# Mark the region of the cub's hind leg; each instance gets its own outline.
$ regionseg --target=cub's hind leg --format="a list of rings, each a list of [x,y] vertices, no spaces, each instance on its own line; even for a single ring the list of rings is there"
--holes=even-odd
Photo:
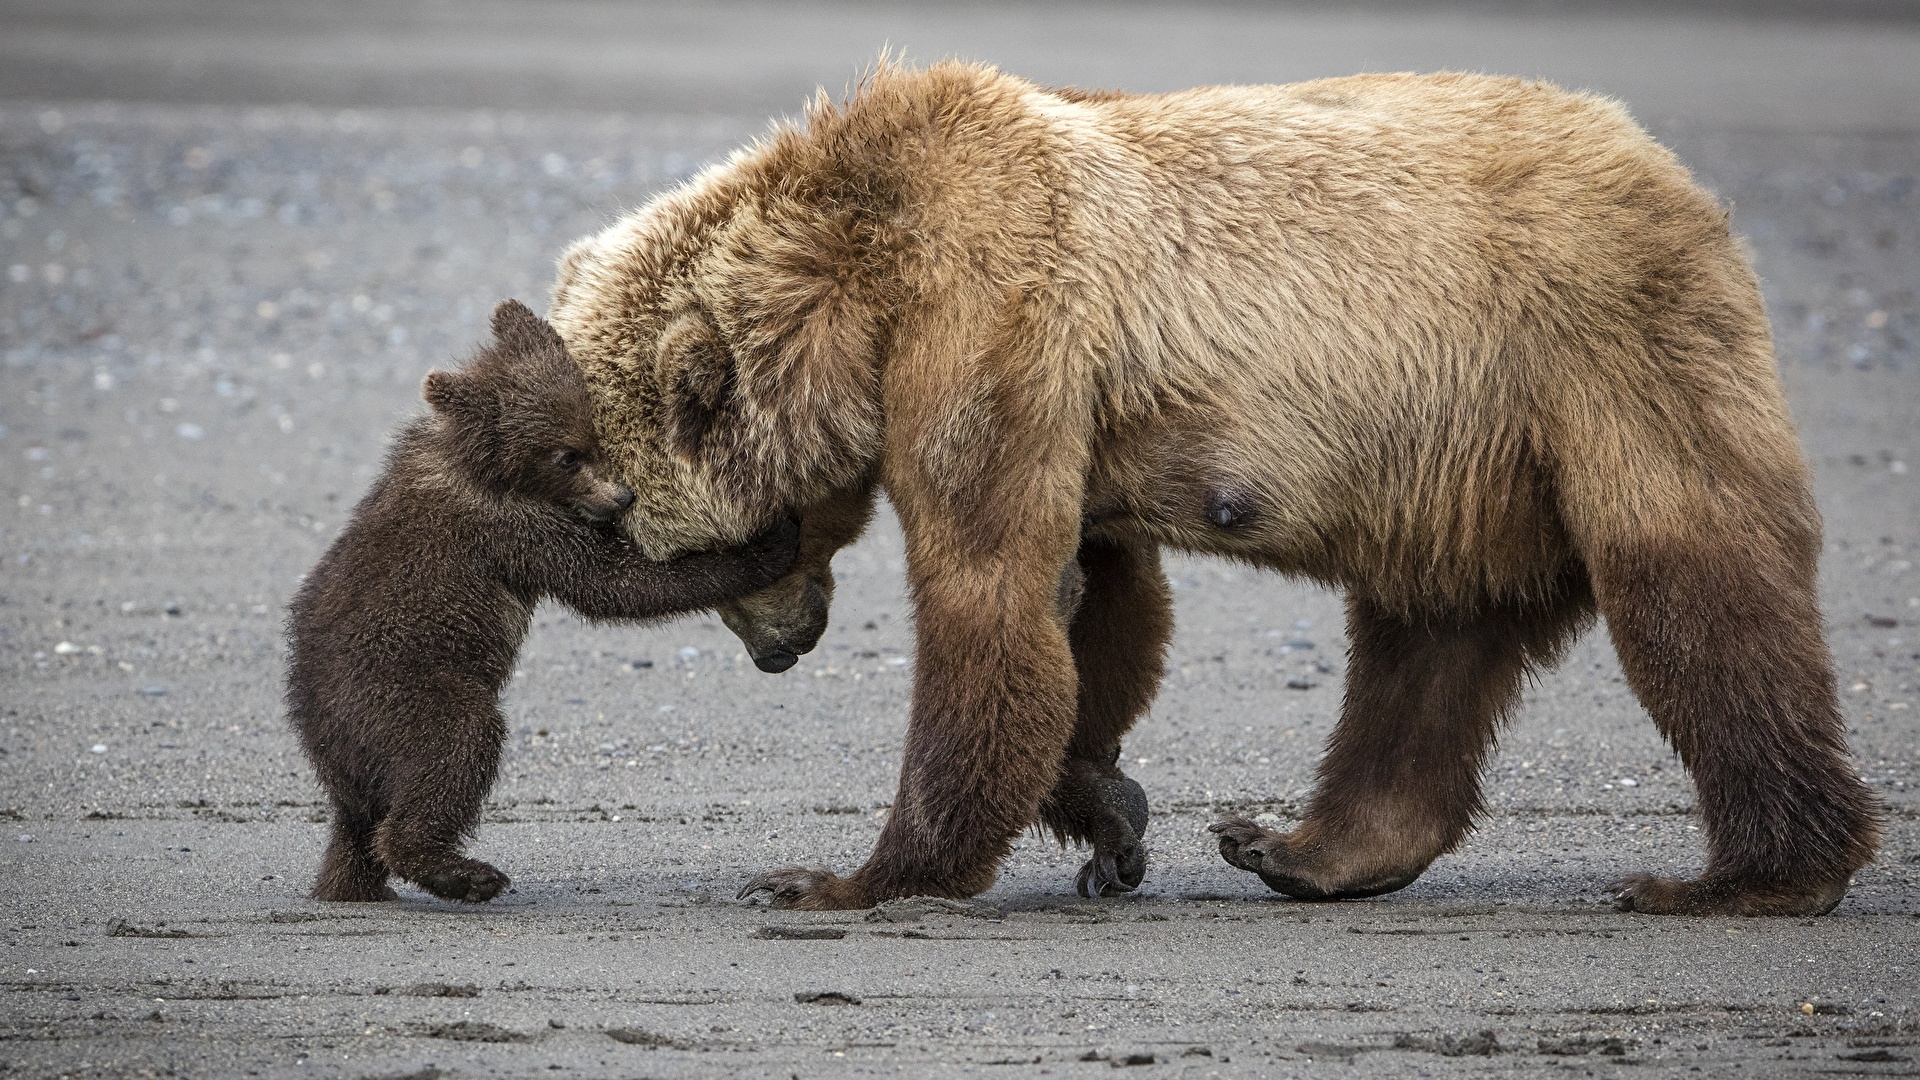
[[[378,902],[396,898],[387,882],[391,872],[376,850],[375,832],[385,806],[379,795],[378,766],[352,736],[352,724],[329,722],[332,715],[300,699],[293,710],[293,719],[333,808],[330,837],[311,895],[318,900],[342,902]]]
[[[1473,614],[1412,621],[1357,592],[1348,599],[1350,660],[1344,709],[1319,770],[1317,787],[1300,827],[1283,835],[1231,817],[1212,826],[1227,862],[1260,875],[1270,888],[1300,899],[1342,899],[1376,895],[1403,888],[1465,837],[1481,807],[1480,772],[1500,721],[1515,699],[1528,669],[1551,662],[1592,611],[1584,580],[1577,570],[1566,573],[1556,596],[1530,607],[1490,607]]]
[[[1087,898],[1131,891],[1143,881],[1147,862],[1143,838],[1149,812],[1144,790],[1117,765],[1123,737],[1155,697],[1172,628],[1171,597],[1161,570],[1158,547],[1083,540],[1077,558],[1078,573],[1063,583],[1061,608],[1068,625],[1078,683],[1075,725],[1058,780],[1041,807],[1041,822],[1058,837],[1092,844],[1093,854],[1075,879],[1078,892]]]
[[[397,747],[389,771],[389,810],[376,831],[375,850],[392,871],[443,899],[477,903],[491,900],[511,883],[505,874],[485,862],[465,857],[462,848],[478,823],[483,802],[494,781],[506,728],[490,693],[475,692],[442,696],[430,715],[421,717],[405,744]]]
[[[395,899],[395,892],[387,885],[389,871],[374,849],[375,821],[371,808],[359,799],[351,801],[335,794],[331,835],[312,894],[315,899],[340,902],[375,902]]]

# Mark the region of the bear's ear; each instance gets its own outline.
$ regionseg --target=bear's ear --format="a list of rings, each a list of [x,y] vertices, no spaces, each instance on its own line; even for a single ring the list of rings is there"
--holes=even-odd
[[[422,390],[423,397],[436,413],[449,419],[469,419],[478,409],[477,389],[472,378],[457,372],[437,370],[429,373],[424,380]]]
[[[673,449],[688,457],[697,456],[731,409],[736,373],[733,358],[711,323],[701,315],[689,315],[676,320],[662,336],[657,363],[657,373],[667,413],[666,426]]]
[[[517,346],[523,348],[538,348],[542,347],[565,348],[561,339],[551,325],[518,300],[508,299],[498,303],[492,313],[491,326],[497,340],[502,346]]]

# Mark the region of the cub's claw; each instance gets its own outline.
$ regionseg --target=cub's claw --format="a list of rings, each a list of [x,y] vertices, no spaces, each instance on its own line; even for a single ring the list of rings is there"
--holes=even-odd
[[[745,900],[759,892],[769,892],[772,907],[783,909],[818,910],[844,909],[868,906],[863,899],[852,895],[851,884],[825,868],[790,866],[768,871],[750,880],[736,895],[737,900]]]

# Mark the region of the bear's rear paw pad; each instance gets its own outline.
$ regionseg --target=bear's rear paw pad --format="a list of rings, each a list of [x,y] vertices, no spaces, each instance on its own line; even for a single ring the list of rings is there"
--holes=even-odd
[[[509,877],[489,864],[476,860],[465,859],[428,872],[417,879],[417,884],[434,895],[443,899],[469,903],[481,903],[493,899],[511,883]]]
[[[870,906],[864,896],[854,896],[852,883],[835,875],[824,868],[789,866],[768,871],[750,880],[736,895],[736,900],[745,900],[759,892],[769,892],[773,908],[812,910],[844,910]]]
[[[1828,914],[1844,897],[1849,882],[1799,885],[1746,882],[1736,879],[1705,878],[1690,880],[1664,878],[1648,874],[1634,874],[1613,883],[1610,888],[1617,910],[1643,913],[1703,916],[1814,916]]]

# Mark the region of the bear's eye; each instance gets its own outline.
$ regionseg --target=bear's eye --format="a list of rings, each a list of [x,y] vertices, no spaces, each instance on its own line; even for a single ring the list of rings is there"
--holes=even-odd
[[[564,450],[556,457],[556,465],[560,468],[567,471],[576,471],[582,463],[582,456],[579,452],[572,450]]]

